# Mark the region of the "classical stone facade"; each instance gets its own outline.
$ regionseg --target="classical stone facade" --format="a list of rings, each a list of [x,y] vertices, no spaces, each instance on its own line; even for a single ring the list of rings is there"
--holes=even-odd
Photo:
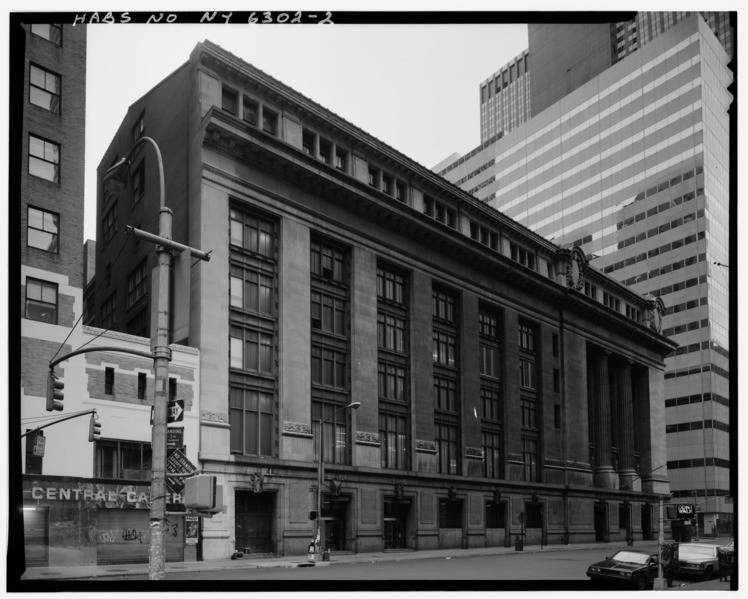
[[[674,346],[644,322],[648,301],[469,195],[304,96],[211,43],[199,43],[186,63],[132,106],[100,164],[99,173],[130,148],[132,127],[140,120],[164,153],[168,204],[175,212],[174,239],[211,252],[211,261],[192,267],[187,343],[200,349],[201,466],[222,483],[225,511],[203,522],[202,551],[205,559],[226,558],[237,545],[259,553],[304,554],[316,531],[312,512],[322,511],[322,544],[334,550],[370,551],[388,548],[470,547],[510,543],[521,534],[532,544],[653,536],[653,505],[667,491],[662,397],[663,359]],[[144,201],[119,219],[147,222],[156,200],[146,188]],[[322,506],[316,506],[319,448],[325,450]],[[586,296],[584,284],[592,284],[611,297],[611,307]],[[143,260],[145,249],[126,257],[125,275]],[[99,215],[107,213],[112,199],[99,197]],[[145,156],[146,186],[152,165]],[[113,276],[112,289],[125,284]]]

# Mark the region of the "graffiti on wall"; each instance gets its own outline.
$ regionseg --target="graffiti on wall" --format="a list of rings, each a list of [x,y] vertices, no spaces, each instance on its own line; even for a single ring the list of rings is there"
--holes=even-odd
[[[97,530],[94,532],[96,544],[112,544],[126,542],[130,542],[142,544],[151,542],[147,531],[136,528],[120,528],[116,529],[111,529]],[[179,531],[178,523],[167,519],[163,531],[164,536],[178,537]]]

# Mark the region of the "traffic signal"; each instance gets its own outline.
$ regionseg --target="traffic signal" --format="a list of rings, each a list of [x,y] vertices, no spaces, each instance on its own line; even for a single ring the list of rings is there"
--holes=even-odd
[[[63,408],[63,403],[64,395],[63,391],[64,387],[64,383],[56,376],[53,369],[50,369],[48,377],[47,393],[46,398],[46,411],[52,411],[56,410],[60,412]]]
[[[89,428],[88,441],[92,442],[99,439],[101,435],[101,425],[97,417],[96,413],[92,413],[90,417]]]

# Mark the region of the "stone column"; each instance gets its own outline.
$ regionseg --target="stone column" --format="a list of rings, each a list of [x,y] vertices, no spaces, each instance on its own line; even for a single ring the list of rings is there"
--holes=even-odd
[[[593,369],[595,369],[593,382],[594,400],[596,404],[596,420],[594,424],[596,465],[595,470],[595,486],[606,488],[616,488],[616,477],[612,462],[610,449],[611,443],[611,414],[609,368],[609,352],[600,350],[594,361]]]
[[[624,359],[619,366],[616,378],[618,398],[617,407],[618,411],[619,439],[619,473],[620,489],[634,490],[634,483],[639,482],[635,469],[634,452],[635,448],[634,439],[634,419],[631,362]]]

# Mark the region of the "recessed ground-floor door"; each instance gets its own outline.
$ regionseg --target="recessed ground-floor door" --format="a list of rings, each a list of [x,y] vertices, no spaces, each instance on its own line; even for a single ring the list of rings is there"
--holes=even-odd
[[[235,500],[235,536],[237,548],[248,548],[251,553],[273,553],[273,528],[275,497],[275,493],[254,493],[247,491],[236,491]]]
[[[398,549],[407,547],[407,528],[408,516],[410,509],[410,501],[405,501],[384,500],[384,525],[385,549]]]
[[[42,566],[49,566],[49,507],[36,507],[34,508],[23,508],[25,561],[27,567]]]

